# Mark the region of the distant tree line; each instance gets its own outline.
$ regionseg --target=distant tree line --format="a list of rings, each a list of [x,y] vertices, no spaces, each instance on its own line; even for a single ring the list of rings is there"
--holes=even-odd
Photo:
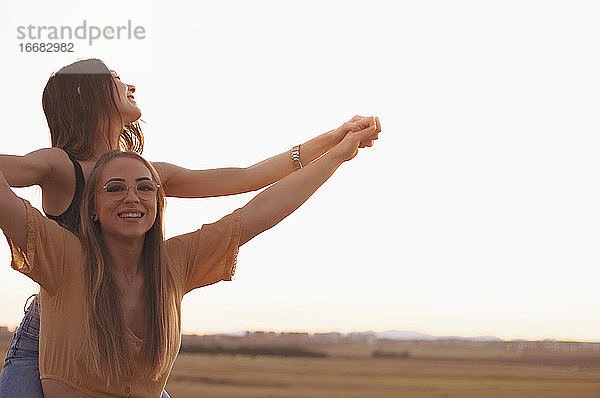
[[[397,352],[375,350],[374,352],[373,350],[371,357],[374,358],[378,358],[399,359],[406,359],[410,358],[410,353],[409,351]]]
[[[219,345],[211,346],[196,345],[192,346],[182,346],[180,352],[185,353],[216,354],[242,355],[255,356],[270,356],[293,357],[300,357],[323,358],[329,357],[327,353],[309,350],[299,347],[283,346],[237,347],[224,347]]]

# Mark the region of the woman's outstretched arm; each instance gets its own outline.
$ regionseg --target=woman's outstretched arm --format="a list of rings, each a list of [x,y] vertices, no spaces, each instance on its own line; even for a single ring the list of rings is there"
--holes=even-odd
[[[184,197],[207,197],[237,194],[257,190],[276,182],[295,171],[296,167],[291,160],[291,149],[285,152],[267,159],[247,168],[224,168],[205,170],[190,170],[167,163],[160,162],[154,164],[161,177],[162,184],[167,196]],[[300,145],[300,161],[303,165],[307,165],[322,155],[340,142],[348,132],[361,130],[374,122],[380,130],[379,121],[370,117],[356,116],[338,128],[322,134]]]
[[[52,183],[56,183],[56,180],[61,178],[57,174],[66,174],[70,176],[73,174],[73,167],[67,155],[63,150],[56,148],[44,148],[32,152],[23,156],[15,155],[0,155],[0,169],[9,185],[13,187],[26,187],[35,185],[39,185],[43,187]]]
[[[167,163],[154,163],[161,177],[162,184],[168,196],[187,197],[204,197],[228,195],[251,191],[265,187],[293,172],[296,168],[291,160],[291,150],[247,168],[227,168],[208,170],[190,170]],[[42,186],[43,209],[51,214],[58,214],[69,206],[72,200],[75,183],[75,172],[66,152],[58,148],[44,148],[23,156],[9,155],[0,155],[0,172],[4,174],[5,180],[12,187]],[[301,145],[300,155],[302,164],[306,165],[340,142],[348,132],[357,131],[375,122],[377,132],[381,131],[378,119],[356,116],[337,129],[323,134]],[[371,142],[367,141],[361,146],[370,146]]]
[[[10,187],[25,187],[39,185],[42,189],[43,209],[51,214],[59,214],[67,208],[71,202],[75,188],[75,172],[72,164],[66,152],[58,148],[43,148],[22,156],[14,155],[0,155],[0,169]]]
[[[240,246],[262,232],[274,226],[302,205],[337,169],[342,163],[353,158],[357,153],[360,147],[372,145],[373,140],[377,139],[379,131],[377,125],[355,132],[349,132],[344,139],[319,159],[306,167],[284,178],[258,195],[242,208],[242,226]]]
[[[6,236],[12,240],[20,249],[26,250],[26,210],[25,205],[21,199],[13,192],[3,174],[0,170],[0,227]]]
[[[80,241],[77,237],[44,216],[15,194],[10,187],[3,173],[0,170],[0,228],[9,240],[9,244],[12,254],[11,267],[25,274],[31,279],[41,285],[48,294],[54,295],[63,283],[65,264],[81,264],[81,262],[73,261],[73,256],[82,254]]]

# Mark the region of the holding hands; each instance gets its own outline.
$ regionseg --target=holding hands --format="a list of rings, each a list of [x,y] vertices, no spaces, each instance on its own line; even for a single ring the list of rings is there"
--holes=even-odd
[[[341,162],[349,160],[355,157],[359,148],[371,147],[381,131],[381,125],[378,117],[363,117],[357,115],[331,132],[340,142],[330,150]]]
[[[331,143],[330,137],[333,136],[337,140],[331,149],[296,171],[288,175],[262,192],[249,202],[243,209],[243,213],[240,246],[262,232],[274,226],[294,211],[312,195],[338,168],[342,163],[355,157],[359,149],[367,146],[371,147],[381,131],[379,120],[375,117],[367,117],[355,116],[335,130],[330,131],[318,137],[323,137]],[[289,155],[286,160],[290,162]]]

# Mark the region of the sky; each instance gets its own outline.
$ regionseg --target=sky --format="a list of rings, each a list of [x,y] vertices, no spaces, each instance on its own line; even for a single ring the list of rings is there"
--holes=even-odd
[[[42,89],[51,73],[80,58],[97,57],[119,73],[123,81],[135,85],[146,142],[143,156],[152,161],[165,161],[190,168],[247,167],[334,128],[356,114],[379,116],[383,127],[379,140],[342,166],[297,212],[240,248],[235,279],[188,293],[182,306],[184,333],[215,333],[247,330],[298,331],[382,331],[393,329],[462,336],[494,335],[502,338],[600,340],[600,183],[600,73],[600,3],[593,1],[365,1],[183,1],[23,2],[10,0],[8,11],[0,15],[0,66],[2,137],[1,153],[24,154],[51,144],[41,104]],[[220,198],[167,200],[166,236],[192,231],[246,204],[256,193]],[[41,40],[18,37],[19,26],[112,27],[129,25],[144,37],[118,38],[80,39],[49,40],[45,42],[73,43],[73,53],[21,52],[21,47]],[[22,317],[24,300],[39,289],[33,282],[10,268],[7,244],[0,241],[0,323],[14,327]],[[15,190],[39,206],[42,192],[37,188]]]

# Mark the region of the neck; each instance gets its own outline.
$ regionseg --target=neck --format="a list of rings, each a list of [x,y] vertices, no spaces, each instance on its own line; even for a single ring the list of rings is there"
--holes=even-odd
[[[93,149],[92,160],[93,160],[97,161],[101,156],[110,151],[119,147],[117,146],[113,146],[107,142],[97,142]]]
[[[122,129],[122,127],[113,127],[108,137],[101,133],[103,129],[101,129],[97,135],[99,137],[95,142],[92,156],[93,160],[98,160],[101,156],[110,151],[119,149],[119,140]]]
[[[130,239],[119,237],[108,236],[103,234],[104,241],[109,252],[113,260],[115,267],[115,271],[120,274],[132,279],[137,275],[141,267],[141,259],[145,238],[144,236],[138,238]]]

